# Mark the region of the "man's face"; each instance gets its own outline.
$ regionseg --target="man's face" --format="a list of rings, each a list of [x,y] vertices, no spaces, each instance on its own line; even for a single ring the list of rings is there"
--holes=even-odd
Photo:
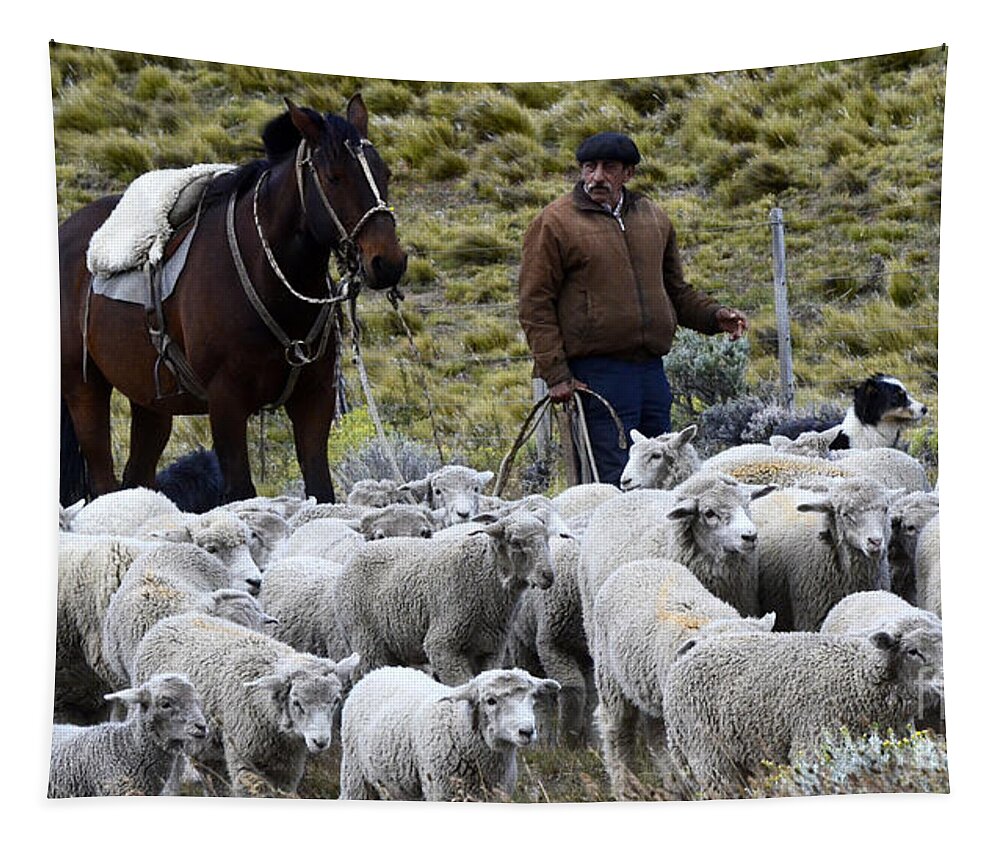
[[[591,198],[599,203],[612,205],[616,205],[620,197],[621,190],[624,185],[634,174],[634,167],[615,160],[598,160],[583,162],[581,169],[581,174],[584,186]]]

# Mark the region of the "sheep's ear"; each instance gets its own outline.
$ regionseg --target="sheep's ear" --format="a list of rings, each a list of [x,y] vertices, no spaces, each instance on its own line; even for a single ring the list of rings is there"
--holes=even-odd
[[[697,424],[693,423],[683,429],[672,438],[670,445],[674,448],[679,448],[690,442],[697,435]]]
[[[696,499],[688,497],[677,503],[666,515],[668,519],[682,519],[692,517],[696,515],[698,511],[698,504]]]
[[[440,698],[439,702],[447,701],[452,702],[467,701],[474,704],[478,698],[478,690],[477,686],[473,681],[460,686],[456,687],[448,694]]]
[[[291,687],[291,678],[285,674],[271,674],[249,681],[243,683],[244,689],[249,690],[257,688],[270,692],[273,697],[277,700],[282,700]]]
[[[405,483],[401,485],[397,486],[397,492],[404,493],[409,493],[422,498],[426,493],[429,486],[430,477],[428,476],[423,478]]]
[[[477,473],[477,479],[480,485],[484,486],[494,479],[494,473],[491,471],[483,471]]]
[[[794,441],[786,436],[784,435],[772,435],[769,439],[769,443],[772,448],[778,451],[785,449],[793,445]]]
[[[695,647],[697,643],[697,639],[690,639],[680,646],[676,654],[677,659],[678,658],[688,653],[691,649]]]
[[[151,701],[151,696],[148,688],[141,686],[139,687],[126,689],[121,691],[104,695],[104,701],[119,701],[127,705],[137,704],[144,708],[148,707]]]
[[[633,444],[639,444],[649,439],[636,429],[630,429],[629,436]]]
[[[153,539],[166,541],[172,543],[193,543],[194,541],[191,531],[187,526],[170,529],[157,529],[150,533],[149,537]]]
[[[561,688],[560,684],[555,679],[542,679],[533,677],[532,680],[535,694],[541,696],[548,696],[557,693]]]
[[[832,513],[834,509],[829,497],[817,496],[817,498],[800,502],[796,507],[799,512],[811,512]]]
[[[334,663],[334,672],[342,682],[348,682],[351,678],[355,670],[360,663],[360,655],[356,652]]]
[[[778,485],[773,483],[764,485],[750,486],[748,488],[750,500],[755,500],[764,496],[778,489]]]
[[[491,513],[481,513],[470,519],[468,522],[473,522],[483,524],[491,524],[496,523],[500,520],[500,516],[498,514],[490,512]]]
[[[765,631],[773,631],[776,620],[776,612],[770,612],[762,616],[758,621]]]
[[[897,648],[899,644],[899,639],[884,631],[878,631],[870,635],[869,639],[876,648],[882,651],[891,651]]]
[[[468,533],[471,535],[482,534],[487,534],[495,538],[501,538],[505,534],[507,527],[501,522],[498,519],[481,528]]]
[[[282,622],[280,620],[265,612],[262,612],[261,624],[264,626],[272,624],[274,625],[278,625]]]

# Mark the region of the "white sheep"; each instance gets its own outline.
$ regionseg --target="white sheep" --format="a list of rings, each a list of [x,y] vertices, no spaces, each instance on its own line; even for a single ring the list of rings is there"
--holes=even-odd
[[[201,698],[211,728],[208,743],[197,759],[227,778],[234,794],[255,794],[262,783],[283,793],[295,793],[302,776],[307,754],[319,754],[331,744],[343,684],[356,663],[356,656],[336,662],[295,651],[280,641],[225,620],[191,613],[159,620],[144,636],[136,654],[132,680],[141,682],[159,672],[174,671],[187,674]]]
[[[317,557],[338,563],[345,563],[365,546],[365,538],[353,522],[334,518],[322,518],[313,520],[297,528],[275,548],[270,559],[272,563],[295,557]]]
[[[697,424],[692,424],[678,432],[669,432],[649,439],[636,429],[630,431],[632,444],[629,448],[628,461],[620,476],[620,488],[626,491],[638,488],[670,489],[694,475],[702,464],[697,452],[691,443],[697,432]]]
[[[355,679],[375,668],[392,664],[429,664],[443,683],[461,684],[489,666],[502,649],[511,613],[522,591],[530,585],[547,588],[554,582],[548,528],[539,518],[524,512],[516,512],[459,537],[391,538],[370,542],[347,564],[341,577],[335,603],[336,615],[347,636],[350,647],[362,657]]]
[[[238,508],[233,512],[246,523],[250,531],[249,547],[252,558],[258,566],[264,569],[271,557],[275,548],[292,532],[289,523],[281,514],[274,511],[257,508]]]
[[[875,726],[901,730],[919,714],[924,685],[938,677],[924,662],[926,647],[919,633],[896,635],[879,630],[869,636],[822,635],[802,632],[721,636],[688,640],[664,675],[662,688],[665,731],[675,771],[693,776],[694,788],[680,791],[696,791],[708,797],[732,797],[741,793],[750,775],[761,770],[762,760],[788,764],[794,756],[818,743],[824,733],[846,728],[860,734]]]
[[[222,507],[238,513],[247,510],[269,511],[280,515],[283,519],[288,520],[299,511],[311,505],[317,505],[316,497],[301,497],[289,495],[281,495],[272,497],[259,496],[227,503]]]
[[[916,599],[915,565],[917,541],[922,530],[939,511],[939,495],[932,492],[913,492],[899,497],[890,505],[890,521],[891,533],[888,556],[891,572],[891,589],[906,601],[914,603]]]
[[[436,682],[424,673],[410,668],[384,667],[367,674],[352,690],[345,701],[342,717],[341,799],[450,800],[490,797],[498,793],[509,798],[517,780],[516,750],[532,743],[536,737],[534,698],[559,689],[557,681],[537,678],[519,669],[484,671],[469,681],[453,687]]]
[[[406,496],[400,493],[398,483],[391,479],[363,479],[354,483],[346,499],[347,505],[374,507],[382,508],[391,504],[400,503]]]
[[[79,512],[86,504],[86,499],[82,499],[67,507],[59,506],[59,527],[60,531],[71,531],[73,522],[76,516]]]
[[[164,517],[180,519],[183,513],[168,497],[157,491],[141,487],[115,491],[101,495],[78,510],[70,523],[70,531],[85,534],[101,534],[123,536],[144,536],[144,526],[153,521],[160,522]]]
[[[421,502],[436,510],[443,509],[443,525],[449,525],[466,521],[480,513],[479,498],[483,489],[492,479],[494,474],[490,471],[481,472],[461,465],[446,465],[422,478],[399,486],[399,492],[409,494]]]
[[[626,796],[628,772],[635,769],[636,733],[646,729],[651,753],[665,783],[669,783],[672,776],[663,735],[661,682],[681,646],[692,637],[714,634],[772,630],[775,619],[773,613],[760,618],[742,618],[737,610],[708,592],[691,571],[679,563],[663,559],[646,559],[622,565],[603,583],[596,596],[592,618],[591,650],[599,702],[598,713],[604,761],[616,799]]]
[[[620,489],[611,484],[597,482],[571,486],[555,496],[553,500],[553,505],[562,517],[568,521],[578,516],[590,514],[597,506],[621,494]]]
[[[166,542],[114,536],[68,533],[59,534],[56,627],[56,656],[54,717],[56,721],[90,724],[107,719],[107,707],[101,696],[111,688],[111,677],[104,664],[102,650],[102,629],[107,606],[132,562],[141,555],[166,546]]]
[[[136,686],[105,696],[109,700],[120,701],[133,708],[128,721],[108,722],[86,727],[54,725],[52,738],[48,792],[49,798],[162,794],[186,743],[202,741],[206,736],[207,726],[196,692],[189,679],[183,675],[169,673],[156,675]]]
[[[255,568],[253,577],[240,570],[234,570],[199,547],[189,544],[171,544],[135,559],[108,604],[102,628],[102,656],[114,688],[124,688],[129,682],[135,650],[147,630],[161,618],[192,611],[223,617],[257,630],[275,619],[266,616],[250,593],[260,587],[260,575]]]
[[[299,556],[272,561],[263,578],[259,599],[261,607],[279,621],[268,633],[299,651],[334,659],[344,658],[350,651],[342,629],[336,617],[334,606],[337,585],[344,568],[342,564],[318,557]]]
[[[936,515],[929,520],[917,539],[914,562],[915,586],[915,605],[941,616],[941,578],[940,555],[940,516]]]
[[[833,451],[830,458],[834,464],[849,475],[869,478],[891,489],[902,489],[907,492],[923,492],[931,490],[925,470],[919,460],[900,450],[889,447],[875,447],[866,449],[850,449]]]
[[[590,636],[590,611],[596,594],[604,580],[622,564],[642,558],[665,558],[680,562],[690,569],[711,593],[734,606],[743,614],[756,614],[758,605],[757,574],[757,530],[748,513],[750,502],[770,492],[774,485],[747,486],[726,475],[711,472],[698,474],[671,491],[639,489],[625,493],[597,507],[582,539],[578,578],[585,625]]]
[[[809,485],[813,489],[789,488],[772,493],[753,503],[752,516],[758,531],[760,610],[777,612],[777,629],[818,630],[826,614],[836,602],[852,592],[890,587],[887,549],[890,532],[888,516],[889,505],[902,491],[889,491],[873,481],[858,478],[816,480]]]

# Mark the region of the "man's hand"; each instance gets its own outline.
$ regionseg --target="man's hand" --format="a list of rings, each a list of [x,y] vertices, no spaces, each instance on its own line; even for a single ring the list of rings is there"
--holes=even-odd
[[[549,397],[554,402],[567,402],[571,400],[575,391],[579,388],[586,389],[588,385],[574,378],[567,381],[561,382],[549,388]]]
[[[731,340],[737,340],[748,330],[748,321],[746,315],[742,312],[738,310],[726,307],[723,307],[716,311],[715,317],[720,329],[728,333]]]

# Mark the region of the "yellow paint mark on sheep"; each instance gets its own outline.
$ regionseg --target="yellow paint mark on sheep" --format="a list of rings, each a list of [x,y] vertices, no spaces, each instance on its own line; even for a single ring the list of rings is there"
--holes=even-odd
[[[140,596],[144,599],[176,600],[182,596],[181,592],[167,583],[164,579],[151,572],[146,572],[142,578],[142,584],[140,590]]]
[[[849,473],[831,465],[788,459],[779,461],[753,461],[732,467],[727,472],[736,479],[745,484],[768,484],[776,482],[791,482],[807,475],[817,475],[829,477],[848,477]]]
[[[670,597],[671,581],[667,578],[661,584],[658,590],[654,612],[657,621],[674,625],[686,630],[696,630],[708,623],[708,619],[691,611],[678,610]]]

